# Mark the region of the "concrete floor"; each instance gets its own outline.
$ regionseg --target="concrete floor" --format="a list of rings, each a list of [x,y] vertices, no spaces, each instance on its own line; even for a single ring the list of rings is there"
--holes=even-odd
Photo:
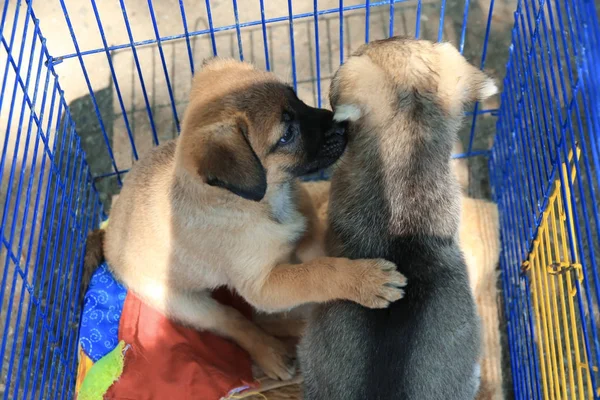
[[[139,69],[130,47],[111,51],[108,56],[104,51],[83,56],[81,61],[74,56],[75,46],[59,0],[35,0],[33,6],[50,53],[55,59],[67,56],[55,68],[94,176],[112,173],[113,169],[95,109],[96,104],[119,171],[126,171],[134,163],[133,144],[139,157],[152,147],[154,134],[160,142],[177,136],[175,113],[180,120],[187,103],[192,66],[197,68],[203,59],[213,54],[211,36],[205,34],[191,37],[189,47],[194,60],[190,62],[186,39],[162,41],[163,64],[160,48],[154,45],[136,47]],[[365,9],[343,12],[344,35],[341,41],[338,7],[341,0],[294,0],[292,12],[296,15],[312,12],[316,2],[320,11],[335,10],[318,17],[320,82],[317,78],[315,30],[317,26],[311,14],[294,21],[295,71],[299,97],[310,104],[328,106],[327,96],[330,79],[339,64],[341,51],[345,56],[365,41]],[[264,16],[266,20],[283,17],[279,22],[267,22],[264,33],[260,23],[240,29],[244,58],[260,67],[266,67],[264,37],[268,43],[270,69],[291,83],[293,73],[287,0],[265,0]],[[128,35],[118,0],[91,1],[64,0],[80,52],[104,48],[92,3],[96,5],[108,46],[129,45]],[[420,37],[437,40],[441,0],[406,0],[393,6],[393,33],[414,36],[418,20]],[[505,68],[516,0],[496,0],[484,68],[501,83]],[[464,53],[469,60],[480,65],[490,0],[470,0],[469,4]],[[147,0],[124,0],[132,34],[135,41],[154,40],[156,36]],[[167,37],[184,33],[179,0],[155,0],[152,4],[160,37]],[[443,39],[458,45],[463,27],[465,0],[446,0]],[[472,197],[490,198],[486,158],[476,157],[469,160],[471,173],[470,190]],[[204,1],[183,0],[189,32],[209,29],[209,19]],[[383,5],[370,9],[370,40],[386,37],[389,31],[390,6],[386,0]],[[492,143],[496,118],[489,114],[476,117],[474,149],[488,149]],[[212,27],[227,27],[235,24],[233,0],[211,0]],[[218,55],[240,57],[235,28],[216,32],[214,38]],[[242,24],[261,20],[260,1],[238,0],[238,21]],[[96,180],[96,184],[108,212],[113,195],[119,191],[118,179],[114,176]],[[14,148],[14,123],[8,143],[8,157],[22,161],[23,144]],[[466,148],[473,120],[468,116],[460,138]],[[7,106],[5,97],[0,114],[0,132],[6,132]],[[480,109],[498,108],[498,96],[481,105]],[[18,1],[9,0],[8,20],[10,25]],[[343,0],[344,7],[364,4],[365,0]],[[21,229],[30,230],[40,222],[31,219]],[[4,66],[6,54],[0,46],[0,66]],[[1,321],[7,306],[6,300],[2,305]],[[4,259],[4,247],[0,246],[0,260]],[[0,381],[0,396],[3,391],[3,372]],[[167,91],[166,74],[173,92]],[[8,75],[10,89],[15,75]],[[143,96],[142,79],[146,88],[147,98]],[[20,104],[21,98],[18,92],[14,104]],[[26,157],[24,166],[31,165],[32,160]],[[15,217],[24,211],[16,207]],[[21,17],[18,26],[20,30],[24,21]],[[83,73],[82,62],[88,76]],[[22,3],[21,14],[26,6]]]

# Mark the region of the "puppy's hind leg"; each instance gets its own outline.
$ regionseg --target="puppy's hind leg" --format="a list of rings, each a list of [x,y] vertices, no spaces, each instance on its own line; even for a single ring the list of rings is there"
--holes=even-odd
[[[170,291],[166,297],[166,312],[172,320],[176,320],[200,330],[208,330],[234,341],[249,353],[254,360],[269,378],[285,380],[291,379],[295,369],[288,355],[286,345],[279,340],[267,334],[251,321],[234,308],[224,305],[216,301],[211,297],[209,292],[176,292]]]

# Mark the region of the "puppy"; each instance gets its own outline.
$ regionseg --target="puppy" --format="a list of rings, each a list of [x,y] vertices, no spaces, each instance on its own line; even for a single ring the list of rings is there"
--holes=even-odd
[[[209,330],[233,340],[248,352],[270,378],[290,379],[293,371],[286,357],[286,347],[245,318],[236,310],[216,302],[211,296],[211,290],[224,285],[234,289],[258,310],[273,311],[288,309],[304,303],[344,299],[354,301],[366,307],[383,308],[401,297],[404,279],[391,262],[380,260],[351,260],[340,258],[321,257],[301,265],[291,265],[290,260],[296,247],[307,229],[307,222],[302,211],[310,204],[297,185],[296,177],[329,166],[341,156],[347,141],[342,124],[334,123],[330,111],[309,107],[297,98],[293,90],[270,73],[257,70],[249,64],[216,58],[207,61],[194,79],[180,137],[154,149],[131,169],[111,212],[104,243],[104,255],[114,275],[147,303],[174,320],[201,330]]]
[[[309,321],[306,335],[301,343],[299,353],[301,369],[305,380],[305,399],[370,399],[435,400],[474,399],[479,383],[477,360],[480,352],[480,327],[463,257],[458,245],[458,229],[460,214],[460,191],[450,167],[451,150],[460,125],[465,104],[492,96],[497,90],[493,81],[466,61],[451,44],[392,38],[364,45],[338,70],[331,84],[330,98],[337,121],[348,121],[348,147],[332,177],[327,244],[327,254],[355,259],[380,257],[395,262],[409,283],[405,297],[384,310],[369,310],[357,304],[341,301],[319,305]]]

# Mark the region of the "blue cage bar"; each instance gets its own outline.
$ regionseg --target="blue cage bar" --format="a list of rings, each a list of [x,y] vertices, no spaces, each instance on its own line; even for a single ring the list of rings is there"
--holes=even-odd
[[[335,70],[359,44],[396,34],[454,43],[469,60],[494,75],[503,88],[500,98],[476,105],[464,116],[469,123],[459,135],[465,150],[454,157],[469,158],[472,196],[494,199],[500,210],[502,249],[500,265],[507,354],[505,375],[516,399],[600,398],[600,342],[598,338],[600,315],[600,279],[598,275],[600,225],[598,193],[600,189],[600,104],[599,100],[600,38],[595,1],[587,0],[203,0],[7,0],[0,5],[0,127],[2,147],[0,162],[0,261],[3,265],[0,274],[0,395],[5,399],[73,398],[77,368],[77,334],[82,305],[78,304],[85,237],[106,218],[112,200],[132,164],[153,146],[178,135],[192,75],[206,57],[217,55],[247,60],[288,80],[306,103],[327,107],[329,82]]]

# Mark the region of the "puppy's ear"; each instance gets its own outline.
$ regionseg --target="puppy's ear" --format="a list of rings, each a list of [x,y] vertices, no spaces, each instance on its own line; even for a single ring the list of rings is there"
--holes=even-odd
[[[477,101],[482,101],[494,95],[498,92],[498,88],[494,80],[488,76],[482,71],[474,67],[473,68],[473,74],[471,84],[471,89],[474,96]]]
[[[250,63],[240,62],[231,58],[226,58],[217,56],[213,56],[203,60],[201,67],[202,71],[217,71],[225,69],[235,68],[237,70],[253,70],[254,68]]]
[[[217,61],[220,59],[216,56],[213,56],[205,58],[202,62],[201,67],[202,68],[204,68],[213,62]]]
[[[356,122],[361,118],[362,114],[362,110],[358,105],[354,104],[341,104],[336,106],[333,118],[335,122]]]
[[[498,89],[493,79],[488,76],[478,68],[468,62],[452,44],[448,43],[439,43],[435,45],[441,57],[440,80],[440,88],[448,97],[449,101],[459,108],[464,104],[487,99],[497,93]],[[455,102],[459,99],[459,103]]]
[[[478,68],[464,60],[464,69],[461,75],[459,85],[464,85],[463,94],[463,103],[472,103],[478,101],[482,101],[496,94],[498,91],[495,81]]]
[[[197,149],[196,162],[197,172],[207,184],[225,189],[246,199],[257,201],[263,200],[267,186],[266,173],[264,168],[249,142],[246,134],[247,130],[247,123],[239,117],[229,121],[216,123],[205,128],[202,147]]]

